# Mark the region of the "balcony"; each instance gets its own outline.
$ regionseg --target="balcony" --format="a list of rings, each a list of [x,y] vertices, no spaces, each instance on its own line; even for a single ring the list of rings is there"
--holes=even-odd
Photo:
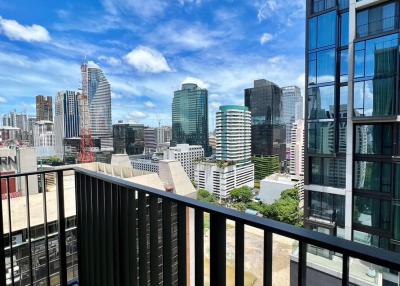
[[[371,264],[394,271],[400,271],[400,255],[324,234],[205,203],[186,197],[136,184],[123,179],[77,167],[72,169],[60,169],[2,176],[0,187],[5,196],[0,213],[0,233],[5,239],[0,241],[0,285],[197,285],[247,285],[245,265],[248,261],[248,237],[246,232],[250,228],[260,233],[257,250],[263,285],[278,285],[275,272],[277,261],[286,254],[274,245],[278,236],[295,241],[294,254],[286,256],[290,263],[290,285],[318,285],[314,270],[324,257],[306,252],[312,247],[326,250],[331,260],[324,260],[326,265],[335,267],[335,277],[337,285],[356,285],[355,268],[362,269]],[[30,194],[31,184],[38,186],[38,194]],[[234,251],[228,250],[234,241]],[[234,262],[233,266],[228,266],[228,260]],[[20,190],[20,195],[11,195]],[[363,285],[374,285],[366,281]],[[227,236],[228,231],[234,235]]]

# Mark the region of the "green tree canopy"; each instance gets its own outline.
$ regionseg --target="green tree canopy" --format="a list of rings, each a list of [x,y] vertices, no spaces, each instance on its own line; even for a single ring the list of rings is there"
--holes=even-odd
[[[202,189],[199,189],[197,193],[197,199],[201,201],[209,203],[213,203],[217,202],[217,199],[214,194],[212,194],[206,190]]]
[[[243,187],[239,188],[238,188],[231,191],[230,194],[231,200],[235,203],[250,203],[253,197],[253,193],[252,189],[246,186]]]

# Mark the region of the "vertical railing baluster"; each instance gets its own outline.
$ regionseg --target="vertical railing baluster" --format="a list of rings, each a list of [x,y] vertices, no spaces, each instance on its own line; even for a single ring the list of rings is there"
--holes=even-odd
[[[6,271],[5,258],[4,239],[0,239],[0,286],[5,286],[6,284]],[[4,233],[3,214],[3,207],[1,202],[0,205],[0,237],[4,237]],[[0,193],[1,197],[3,195],[2,184],[3,180],[0,175]]]
[[[60,286],[67,286],[67,271],[66,248],[66,244],[65,221],[64,195],[63,171],[58,170],[57,173],[57,196],[58,218],[58,238],[59,254],[60,276]]]
[[[211,213],[210,216],[210,286],[222,286],[226,285],[226,219],[220,214]]]
[[[147,202],[146,193],[142,191],[138,191],[138,210],[139,242],[139,285],[148,285],[148,274],[147,243]]]
[[[240,222],[236,221],[235,226],[235,285],[238,286],[243,286],[244,284],[244,224]]]
[[[30,282],[32,286],[33,284],[33,269],[32,252],[31,233],[30,211],[29,188],[29,180],[28,176],[25,176],[26,194],[26,203],[27,223],[27,231],[28,239],[29,259],[30,278]]]
[[[42,183],[43,201],[43,205],[44,225],[45,247],[46,265],[46,272],[47,278],[46,276],[47,285],[51,285],[50,278],[50,266],[49,249],[48,232],[47,211],[47,204],[46,183],[46,177],[45,179],[46,174],[42,173],[41,177]]]
[[[273,235],[272,233],[268,231],[264,231],[264,264],[263,271],[264,281],[263,285],[266,286],[272,286],[272,276],[273,246]]]
[[[121,204],[120,206],[121,196],[121,189],[118,185],[112,184],[112,216],[113,236],[114,246],[113,257],[114,279],[113,285],[121,285],[121,271],[122,267],[121,262],[121,249],[120,251],[121,243],[121,233],[122,231],[120,225],[120,212]],[[133,244],[136,246],[136,239]],[[135,257],[136,259],[136,254]]]
[[[305,286],[307,283],[307,279],[306,275],[307,269],[307,245],[305,242],[299,241],[299,245],[298,262],[298,286]]]
[[[12,226],[11,207],[11,200],[10,196],[9,177],[7,177],[7,196],[8,210],[9,230],[9,243],[10,255],[11,273],[11,277],[12,281],[11,285],[15,286],[14,285],[15,278],[14,277],[14,263],[13,254],[12,235]]]
[[[163,237],[163,285],[172,285],[172,248],[171,243],[172,239],[171,230],[172,226],[171,219],[171,202],[167,199],[164,198],[162,201],[162,219],[163,231],[162,229]]]
[[[158,198],[154,195],[150,197],[150,208],[149,206],[150,214],[150,269],[151,285],[158,285],[160,281],[159,280],[160,271],[159,270],[159,240],[158,233],[159,227],[158,220],[159,216],[158,209]]]
[[[198,286],[203,286],[204,284],[204,213],[203,211],[199,209],[195,209],[195,285]]]
[[[347,254],[343,254],[342,261],[342,286],[348,286],[349,284],[349,256]]]
[[[186,215],[186,206],[179,204],[178,205],[178,260],[178,285],[182,286],[187,285],[187,255],[186,248],[187,250],[186,228],[186,224],[187,220]]]
[[[137,261],[137,223],[136,225],[137,219],[137,210],[136,191],[132,190],[127,190],[128,217],[128,228],[129,246],[130,244],[129,251],[129,267],[130,279],[132,285],[136,285],[138,280]]]
[[[74,177],[75,175],[75,194],[76,198],[75,202],[76,212],[76,219],[77,243],[78,265],[78,277],[82,277],[83,273],[84,273],[82,267],[84,263],[83,262],[83,250],[81,245],[81,241],[82,233],[81,234],[82,226],[82,221],[84,216],[81,207],[83,202],[82,193],[82,175],[76,172],[75,171]],[[81,282],[84,286],[85,283],[83,279],[82,278]]]

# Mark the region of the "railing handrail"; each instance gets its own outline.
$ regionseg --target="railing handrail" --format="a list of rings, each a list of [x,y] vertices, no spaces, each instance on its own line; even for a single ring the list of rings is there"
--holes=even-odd
[[[182,204],[188,207],[198,209],[211,214],[221,214],[227,219],[236,221],[244,224],[280,235],[309,244],[310,244],[336,252],[345,254],[351,257],[362,260],[387,268],[400,272],[400,254],[386,250],[365,245],[333,236],[302,228],[269,219],[256,216],[244,213],[231,209],[199,201],[194,199],[163,191],[150,187],[135,183],[119,178],[96,172],[79,167],[72,168],[79,173],[117,185],[121,187],[138,191],[143,191],[148,194],[167,199],[173,202]]]
[[[3,179],[29,176],[44,174],[50,173],[54,173],[58,171],[73,171],[76,169],[73,167],[55,167],[48,169],[44,170],[40,170],[27,172],[13,173],[15,174],[0,175],[0,179]]]

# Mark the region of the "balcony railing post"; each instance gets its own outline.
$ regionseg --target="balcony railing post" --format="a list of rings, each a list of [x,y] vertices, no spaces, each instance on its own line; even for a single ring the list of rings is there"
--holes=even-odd
[[[264,286],[272,286],[272,273],[273,253],[273,237],[272,233],[268,231],[264,231],[264,267],[263,271],[264,281]]]
[[[210,213],[210,286],[221,286],[226,285],[226,218],[221,214]]]
[[[345,254],[343,254],[342,261],[342,286],[348,286],[349,284],[349,256]]]
[[[60,276],[60,286],[67,286],[67,271],[66,248],[66,244],[65,221],[64,195],[63,172],[62,170],[57,172],[57,196],[58,218],[58,238],[59,254]]]
[[[0,239],[0,286],[5,286],[6,284],[6,275],[5,256],[4,243],[4,239]],[[2,203],[0,203],[0,237],[4,237],[4,232],[3,225],[4,227],[3,220],[3,216]],[[0,195],[2,195],[2,186],[3,178],[2,180],[0,176]]]
[[[204,214],[203,210],[195,209],[195,282],[196,280],[195,285],[198,286],[203,286],[204,284]]]
[[[306,276],[307,270],[307,244],[301,241],[299,241],[299,245],[298,262],[298,286],[306,286],[307,284],[307,280]]]
[[[240,222],[237,221],[235,224],[235,285],[239,286],[243,286],[244,284],[244,224]]]

